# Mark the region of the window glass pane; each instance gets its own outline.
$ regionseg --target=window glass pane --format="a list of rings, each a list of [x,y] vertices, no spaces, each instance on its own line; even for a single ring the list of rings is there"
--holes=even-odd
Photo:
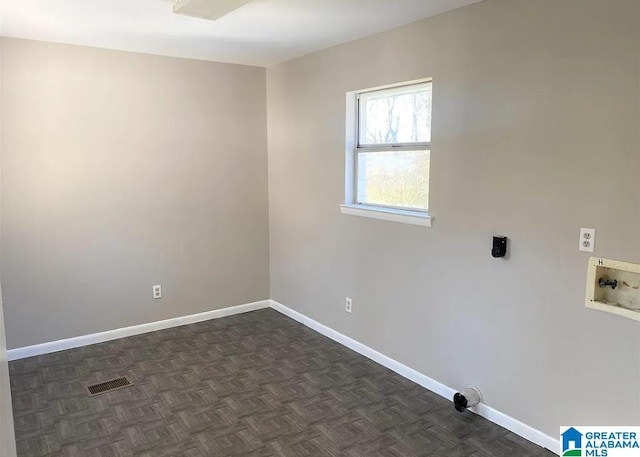
[[[424,210],[428,210],[429,184],[430,150],[420,150],[418,151],[402,151],[364,152],[358,154],[357,173],[358,173],[357,182],[358,203],[412,208]]]
[[[359,141],[361,145],[431,142],[432,83],[360,94],[359,121]]]

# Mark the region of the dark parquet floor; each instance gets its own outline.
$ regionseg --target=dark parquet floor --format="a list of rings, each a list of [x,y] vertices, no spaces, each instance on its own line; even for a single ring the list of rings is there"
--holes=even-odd
[[[270,309],[248,313],[12,362],[10,368],[17,442],[20,457],[60,456],[79,457],[146,456],[152,457],[255,456],[356,456],[530,457],[554,455],[473,414],[458,414],[449,402],[356,353]],[[85,386],[126,375],[135,383],[132,387],[89,398]]]

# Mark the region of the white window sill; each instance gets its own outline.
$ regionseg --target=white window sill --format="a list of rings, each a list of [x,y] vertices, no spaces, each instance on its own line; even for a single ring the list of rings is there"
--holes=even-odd
[[[363,205],[349,204],[340,205],[341,213],[347,215],[365,217],[375,219],[427,227],[431,227],[433,218],[427,213],[405,210],[383,208]]]

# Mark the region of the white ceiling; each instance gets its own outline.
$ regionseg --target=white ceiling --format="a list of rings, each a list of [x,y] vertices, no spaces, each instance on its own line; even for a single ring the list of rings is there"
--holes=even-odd
[[[172,14],[172,0],[0,0],[1,34],[7,36],[165,55],[264,66],[268,66],[338,44],[386,30],[476,2],[481,0],[255,0],[215,22]]]

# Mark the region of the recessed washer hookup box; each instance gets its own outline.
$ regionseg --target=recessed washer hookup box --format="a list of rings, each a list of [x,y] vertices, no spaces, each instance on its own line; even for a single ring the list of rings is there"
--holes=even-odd
[[[595,309],[635,320],[640,322],[640,265],[636,264],[601,258],[593,257],[589,259],[586,290],[586,307]]]

